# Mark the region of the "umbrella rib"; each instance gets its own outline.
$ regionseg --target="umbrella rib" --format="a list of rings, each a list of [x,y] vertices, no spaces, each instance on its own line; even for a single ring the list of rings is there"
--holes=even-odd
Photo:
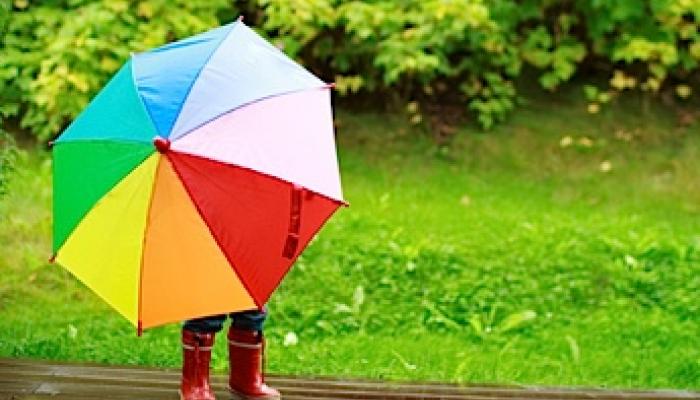
[[[109,137],[105,138],[78,138],[74,139],[58,140],[49,142],[49,147],[53,148],[54,147],[60,145],[76,143],[105,142],[112,143],[117,143],[138,144],[147,145],[151,144],[151,141],[133,139],[129,138],[115,137]]]
[[[216,52],[218,51],[221,45],[231,34],[238,25],[242,23],[240,18],[235,22],[234,22],[232,27],[220,41],[209,55],[206,60],[201,67],[190,84],[184,97],[178,108],[175,119],[171,127],[170,132],[168,132],[167,137],[171,135],[174,128],[177,124],[179,120],[182,109],[189,98],[190,95],[195,84],[198,80],[202,72]]]
[[[132,63],[131,74],[131,80],[138,99],[141,106],[147,115],[149,121],[152,125],[154,132],[159,133],[158,128],[155,123],[152,115],[150,109],[146,105],[142,96],[139,89],[135,75],[135,55],[132,53],[130,56],[130,62]]]
[[[142,310],[143,288],[143,281],[144,261],[146,250],[146,241],[149,228],[149,223],[155,190],[158,180],[158,173],[162,160],[162,156],[159,156],[158,162],[155,168],[154,177],[145,217],[146,221],[144,225],[144,232],[142,236],[142,244],[139,271],[137,309],[138,309],[137,326],[137,336],[141,336],[143,331]]]

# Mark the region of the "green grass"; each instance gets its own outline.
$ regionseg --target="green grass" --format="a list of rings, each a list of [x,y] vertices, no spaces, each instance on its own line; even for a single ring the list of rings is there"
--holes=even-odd
[[[671,111],[655,104],[647,112],[632,99],[612,105],[596,116],[588,115],[576,95],[564,94],[532,100],[507,123],[488,133],[464,126],[450,147],[436,146],[424,129],[408,126],[402,116],[342,111],[338,114],[340,161],[349,209],[342,209],[307,250],[270,302],[268,367],[271,372],[394,379],[658,388],[700,388],[700,126],[677,128]],[[152,329],[137,339],[136,331],[61,268],[46,263],[50,250],[50,162],[44,150],[25,150],[0,209],[0,356],[24,357],[177,367],[179,362],[178,325]],[[226,369],[224,340],[218,340],[213,365],[220,370]],[[284,346],[285,336],[297,336],[298,344]],[[571,136],[574,145],[561,147],[562,137]],[[612,167],[607,173],[600,170],[605,160]]]

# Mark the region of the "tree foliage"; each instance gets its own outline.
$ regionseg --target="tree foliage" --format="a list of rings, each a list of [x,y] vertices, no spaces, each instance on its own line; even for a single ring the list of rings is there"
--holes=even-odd
[[[397,96],[406,101],[438,102],[445,98],[459,98],[486,129],[506,117],[516,105],[517,94],[514,84],[526,65],[537,71],[539,84],[550,91],[569,81],[582,67],[599,66],[610,76],[609,87],[588,87],[586,94],[596,93],[591,102],[602,102],[617,93],[632,89],[654,93],[671,86],[682,99],[691,96],[697,83],[700,54],[700,0],[364,0],[245,0],[232,3],[222,0],[64,0],[6,0],[0,7],[0,118],[17,117],[25,127],[44,140],[52,137],[76,115],[132,51],[141,51],[229,21],[240,11],[264,34],[325,79],[335,81],[340,95],[362,92]]]
[[[218,24],[217,12],[228,8],[228,2],[223,0],[192,1],[188,0],[160,0],[138,1],[106,0],[102,1],[82,0],[49,0],[35,3],[28,0],[14,0],[9,17],[4,17],[6,24],[2,29],[2,44],[0,48],[0,90],[3,100],[0,106],[0,117],[20,115],[22,127],[29,129],[43,140],[54,135],[70,120],[76,116],[96,92],[133,52],[142,51],[207,29]]]

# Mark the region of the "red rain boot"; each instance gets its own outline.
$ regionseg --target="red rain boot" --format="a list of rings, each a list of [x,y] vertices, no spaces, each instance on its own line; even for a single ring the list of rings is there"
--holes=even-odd
[[[229,390],[235,399],[246,400],[275,400],[280,399],[280,393],[276,390],[267,386],[264,382],[264,378],[262,370],[264,343],[262,332],[241,330],[230,326],[228,334],[228,341],[230,368]]]
[[[214,333],[199,333],[183,329],[182,333],[183,353],[183,362],[181,386],[179,391],[181,400],[215,400],[214,394],[210,387],[209,380],[209,369],[211,357],[211,351],[214,341]]]

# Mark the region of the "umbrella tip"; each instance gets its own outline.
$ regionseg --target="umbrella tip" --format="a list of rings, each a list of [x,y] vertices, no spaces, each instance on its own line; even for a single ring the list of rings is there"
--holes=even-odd
[[[167,139],[163,138],[159,136],[157,136],[153,139],[153,143],[158,152],[165,154],[170,148],[170,146],[171,142]]]

